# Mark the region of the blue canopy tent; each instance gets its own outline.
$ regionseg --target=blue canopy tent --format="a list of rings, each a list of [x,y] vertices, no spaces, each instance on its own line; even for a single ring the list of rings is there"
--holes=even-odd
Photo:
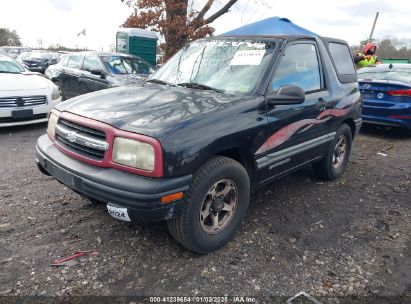
[[[257,22],[246,25],[225,33],[219,36],[241,36],[264,35],[296,35],[315,36],[317,37],[320,36],[293,23],[287,18],[276,17],[272,17]]]

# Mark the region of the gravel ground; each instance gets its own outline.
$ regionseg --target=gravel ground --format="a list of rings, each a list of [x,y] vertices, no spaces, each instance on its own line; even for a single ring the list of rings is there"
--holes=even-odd
[[[114,220],[107,213],[104,206],[91,204],[50,177],[43,176],[37,169],[34,160],[34,147],[37,137],[45,132],[45,125],[0,129],[0,303],[16,302],[23,297],[41,295],[46,302],[51,303],[51,296],[112,296],[116,298],[100,297],[96,303],[108,302],[137,303],[137,301],[118,297],[143,295],[160,296],[249,296],[259,303],[281,303],[302,290],[325,303],[389,303],[410,303],[411,277],[410,217],[411,195],[411,136],[407,132],[371,127],[364,128],[354,144],[352,157],[345,175],[335,182],[322,182],[314,178],[311,168],[304,169],[260,190],[253,195],[247,218],[233,241],[217,252],[204,256],[197,255],[187,251],[171,238],[164,223],[127,223]],[[75,260],[70,267],[54,267],[50,264],[56,259],[68,256],[79,250],[93,250],[99,254],[88,254]],[[291,303],[314,303],[297,300]],[[87,298],[87,304],[94,298]]]

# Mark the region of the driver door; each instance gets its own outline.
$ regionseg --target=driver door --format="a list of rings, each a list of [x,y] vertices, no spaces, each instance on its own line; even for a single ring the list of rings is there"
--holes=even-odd
[[[265,147],[267,156],[265,164],[265,181],[268,181],[315,159],[321,157],[329,137],[322,137],[324,126],[319,118],[322,98],[328,95],[325,86],[320,63],[321,58],[315,41],[299,41],[288,44],[283,52],[274,74],[268,93],[272,91],[276,92],[283,85],[297,85],[305,91],[305,101],[300,104],[271,106],[266,113],[267,121],[267,132],[268,136]]]

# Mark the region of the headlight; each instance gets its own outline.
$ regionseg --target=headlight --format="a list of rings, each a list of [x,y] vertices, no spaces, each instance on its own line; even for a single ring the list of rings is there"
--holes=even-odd
[[[55,132],[58,119],[59,115],[60,114],[56,111],[53,111],[52,113],[51,111],[48,122],[48,127],[47,129],[49,134],[54,138],[55,136]]]
[[[155,155],[153,146],[147,143],[146,143],[131,139],[119,137],[116,137],[114,141],[113,147],[112,158],[113,162],[127,166],[148,171],[153,171],[155,163]]]
[[[54,84],[53,92],[52,90],[51,98],[52,100],[56,100],[60,98],[61,97],[59,87],[55,85]]]

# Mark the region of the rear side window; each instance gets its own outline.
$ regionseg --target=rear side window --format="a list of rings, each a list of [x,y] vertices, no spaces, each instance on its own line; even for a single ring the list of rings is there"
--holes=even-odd
[[[79,69],[81,68],[82,56],[76,55],[72,55],[74,56],[70,56],[67,65],[67,67],[75,69]]]
[[[354,63],[352,57],[351,52],[347,44],[341,42],[333,41],[327,41],[326,46],[330,55],[334,68],[337,74],[338,80],[342,83],[348,83],[357,82],[357,78]]]
[[[305,92],[309,92],[321,90],[321,77],[316,48],[314,44],[310,43],[302,43],[300,44],[293,44],[287,47],[276,71],[272,83],[272,87],[273,91],[277,91],[281,86],[288,85],[296,85],[302,88]]]
[[[349,49],[347,45],[336,43],[330,43],[329,45],[329,49],[334,61],[336,69],[339,74],[355,74],[355,69],[351,58],[351,54]]]

